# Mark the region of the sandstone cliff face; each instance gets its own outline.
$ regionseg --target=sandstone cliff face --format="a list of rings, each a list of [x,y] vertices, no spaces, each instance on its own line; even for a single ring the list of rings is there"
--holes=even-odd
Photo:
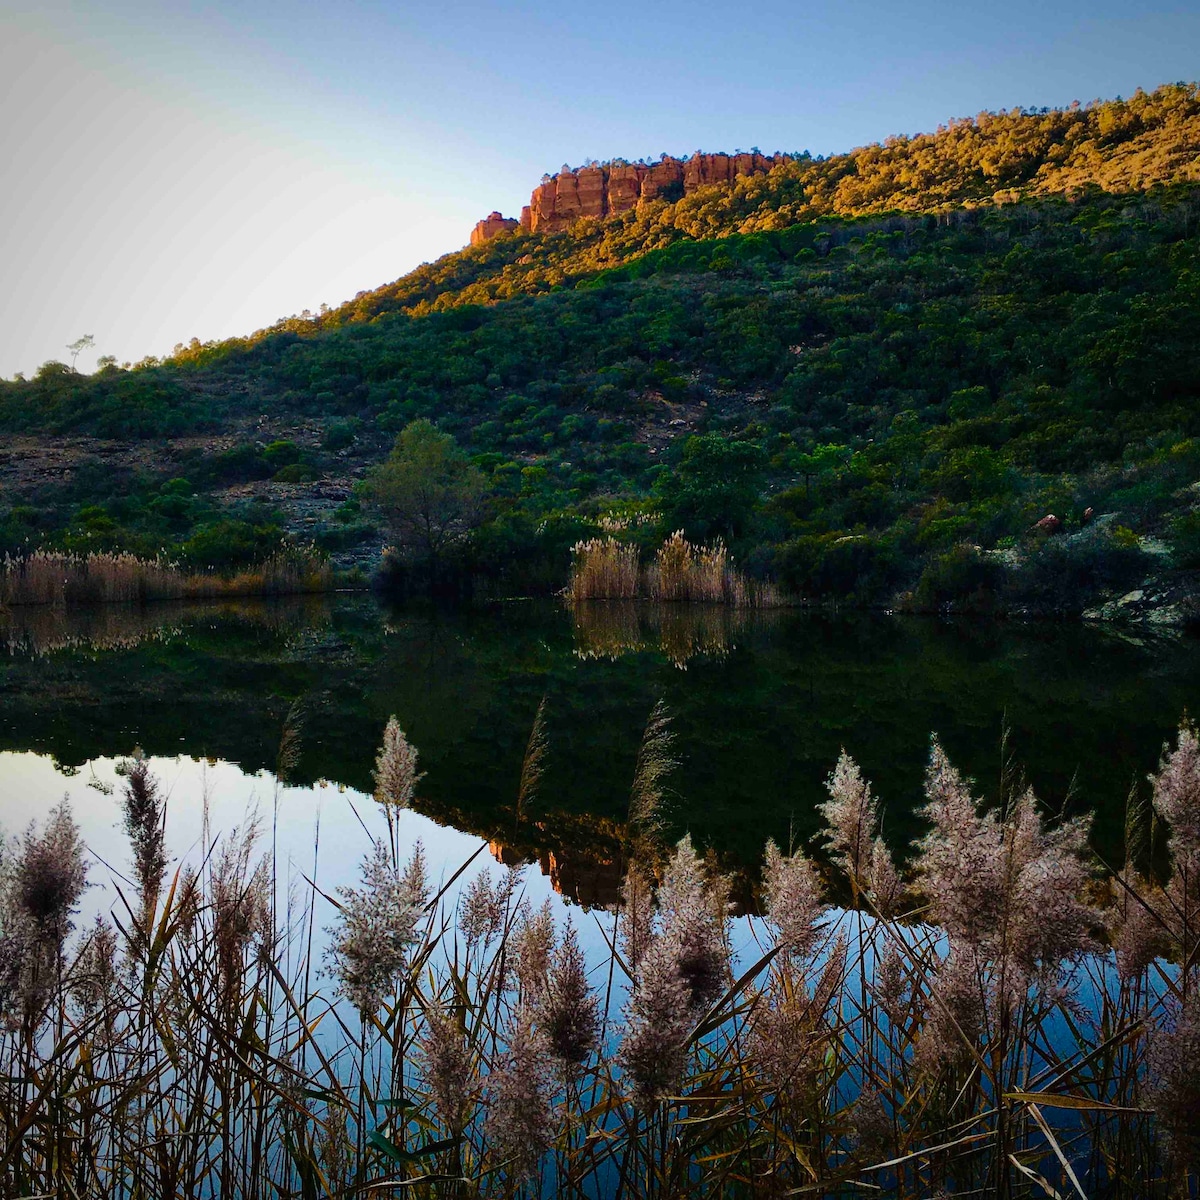
[[[659,198],[674,199],[707,185],[729,184],[738,177],[765,173],[788,158],[784,155],[764,155],[756,152],[732,155],[697,153],[686,159],[666,158],[656,163],[611,163],[560,171],[534,190],[529,205],[523,208],[519,222],[495,212],[477,224],[470,237],[474,246],[518,228],[532,232],[554,232],[564,229],[581,216],[602,218],[628,211]]]
[[[734,155],[698,153],[685,160],[666,158],[655,164],[607,164],[562,171],[535,189],[529,206],[522,210],[521,226],[527,230],[552,232],[563,229],[582,216],[602,217],[627,211],[658,198],[685,195],[704,185],[729,183],[739,176],[765,173],[785,160],[785,156],[748,153]]]
[[[494,211],[485,218],[477,223],[470,236],[470,245],[474,246],[479,245],[498,236],[511,233],[519,227],[519,223],[515,219],[503,217],[501,213]]]

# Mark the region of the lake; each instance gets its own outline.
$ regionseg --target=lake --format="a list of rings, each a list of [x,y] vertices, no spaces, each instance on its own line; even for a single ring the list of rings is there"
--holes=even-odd
[[[900,854],[921,830],[917,809],[931,732],[986,796],[998,789],[1005,729],[1010,753],[1051,811],[1095,811],[1094,846],[1106,862],[1119,860],[1126,794],[1145,779],[1184,712],[1200,711],[1200,640],[1088,626],[606,604],[574,614],[554,604],[521,602],[454,614],[390,610],[358,595],[282,602],[150,607],[142,610],[14,611],[0,618],[0,825],[12,834],[68,793],[95,857],[118,868],[127,855],[119,832],[116,763],[140,746],[171,790],[172,847],[179,855],[200,843],[206,797],[213,834],[257,809],[299,871],[311,859],[320,821],[322,887],[346,881],[378,820],[369,798],[375,752],[387,717],[394,713],[419,753],[424,776],[406,836],[424,838],[436,869],[450,871],[485,840],[501,861],[537,863],[530,880],[584,906],[610,903],[618,883],[623,824],[641,731],[656,700],[666,701],[675,735],[669,830],[713,851],[738,882],[734,892],[747,903],[765,838],[801,843],[816,833],[815,809],[841,746],[858,759],[885,806],[885,835]],[[548,757],[538,793],[519,815],[514,804],[530,727],[545,697]],[[300,758],[283,787],[273,777],[286,714],[298,699],[303,711]]]

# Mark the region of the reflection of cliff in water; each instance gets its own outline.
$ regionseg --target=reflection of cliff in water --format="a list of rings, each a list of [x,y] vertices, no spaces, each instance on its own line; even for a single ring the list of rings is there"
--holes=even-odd
[[[615,904],[619,894],[623,870],[621,839],[607,821],[585,822],[568,820],[569,829],[555,828],[555,822],[536,822],[532,829],[522,829],[517,837],[510,841],[497,832],[489,838],[489,849],[496,861],[506,866],[517,866],[535,862],[555,892],[569,901],[588,907],[607,907]],[[585,824],[592,824],[592,829],[581,828]]]
[[[779,609],[760,609],[701,603],[660,603],[632,600],[582,602],[571,607],[575,636],[575,654],[582,660],[615,660],[625,655],[647,651],[661,653],[679,669],[687,669],[689,661],[697,657],[722,658],[729,654],[748,633],[768,630],[777,624],[781,615]]]
[[[668,841],[690,832],[698,847],[718,849],[724,866],[755,870],[766,837],[804,844],[815,832],[825,781],[843,746],[858,759],[886,808],[885,834],[900,854],[923,829],[916,817],[932,731],[982,795],[995,797],[1000,730],[1007,721],[1012,752],[1044,802],[1097,811],[1094,842],[1109,862],[1120,857],[1124,804],[1131,780],[1144,779],[1183,712],[1200,710],[1200,642],[1190,637],[1139,644],[1084,626],[826,616],[792,610],[757,612],[687,605],[595,605],[575,618],[556,605],[515,603],[458,612],[382,611],[367,595],[288,601],[153,606],[142,610],[9,614],[9,637],[23,652],[0,655],[0,750],[37,751],[70,766],[143,748],[148,755],[209,757],[235,763],[248,773],[273,769],[291,702],[302,697],[307,713],[295,783],[327,779],[370,793],[371,769],[385,722],[394,713],[421,756],[420,811],[542,863],[565,894],[599,902],[611,894],[639,741],[649,712],[661,698],[672,712],[679,768],[669,779]],[[517,821],[514,806],[531,725],[544,697],[548,751],[537,800]]]

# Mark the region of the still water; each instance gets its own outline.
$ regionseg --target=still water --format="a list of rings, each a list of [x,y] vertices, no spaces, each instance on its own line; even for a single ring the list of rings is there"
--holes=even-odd
[[[417,749],[425,776],[403,834],[423,838],[436,873],[449,873],[484,842],[502,862],[529,862],[532,896],[551,891],[584,906],[608,903],[617,887],[622,829],[641,731],[656,700],[668,704],[675,734],[669,829],[713,851],[748,895],[766,837],[799,844],[813,837],[824,781],[843,746],[858,759],[885,806],[885,834],[899,853],[920,833],[921,780],[933,732],[985,796],[996,791],[1003,739],[1049,809],[1095,812],[1094,846],[1106,862],[1118,859],[1126,795],[1144,780],[1183,713],[1200,711],[1200,639],[1069,625],[993,623],[602,605],[574,615],[554,605],[520,603],[453,615],[390,611],[360,596],[309,601],[97,610],[74,615],[41,610],[0,615],[0,826],[12,834],[69,794],[95,860],[119,870],[127,856],[118,828],[118,761],[140,747],[170,791],[171,845],[182,856],[213,835],[258,815],[297,876],[317,871],[323,888],[347,882],[379,819],[370,800],[371,770],[383,724],[394,713]],[[520,814],[513,805],[530,727],[544,696],[549,750],[538,794]],[[300,760],[283,785],[274,779],[281,731],[296,700],[303,710]]]

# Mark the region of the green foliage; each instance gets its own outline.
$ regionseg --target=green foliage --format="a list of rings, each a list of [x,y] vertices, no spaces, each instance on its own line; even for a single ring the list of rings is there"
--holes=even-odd
[[[401,432],[387,461],[373,470],[362,486],[362,497],[379,513],[400,556],[427,573],[430,583],[437,583],[447,562],[462,552],[470,535],[483,519],[487,488],[485,477],[458,447],[454,438],[424,419],[412,422]]]
[[[248,565],[266,558],[282,545],[282,533],[278,526],[269,524],[254,525],[245,520],[223,519],[201,525],[180,547],[180,558],[183,563],[197,568],[218,569]]]
[[[447,460],[488,511],[466,521],[477,568],[551,578],[546,520],[583,523],[621,499],[653,499],[665,525],[698,540],[720,535],[741,558],[812,596],[885,598],[899,588],[943,605],[991,593],[986,555],[1001,543],[1015,553],[997,562],[1008,575],[1042,551],[1030,542],[1030,526],[1051,511],[1077,531],[1085,509],[1107,513],[1137,536],[1168,531],[1178,565],[1190,563],[1187,489],[1200,478],[1200,191],[1189,179],[1200,146],[1200,89],[1175,86],[1070,111],[984,114],[937,131],[819,160],[801,156],[769,173],[658,202],[565,233],[518,234],[453,254],[316,317],[286,321],[245,339],[181,348],[170,360],[79,376],[47,363],[33,381],[0,382],[0,431],[161,437],[266,415],[322,422],[324,453],[341,454],[374,427],[393,433],[432,425],[458,447]],[[329,470],[329,462],[289,441],[247,443],[185,460],[178,469],[200,494],[142,495],[143,484],[79,472],[42,533],[176,543],[216,515],[205,497],[216,488],[272,477],[289,482]],[[1045,555],[1028,568],[1017,592],[1043,596],[1047,579],[1101,582],[1124,574]],[[117,526],[71,524],[78,503],[101,503]],[[404,554],[430,559],[412,534],[392,531]],[[31,534],[11,516],[0,527],[9,546]]]

